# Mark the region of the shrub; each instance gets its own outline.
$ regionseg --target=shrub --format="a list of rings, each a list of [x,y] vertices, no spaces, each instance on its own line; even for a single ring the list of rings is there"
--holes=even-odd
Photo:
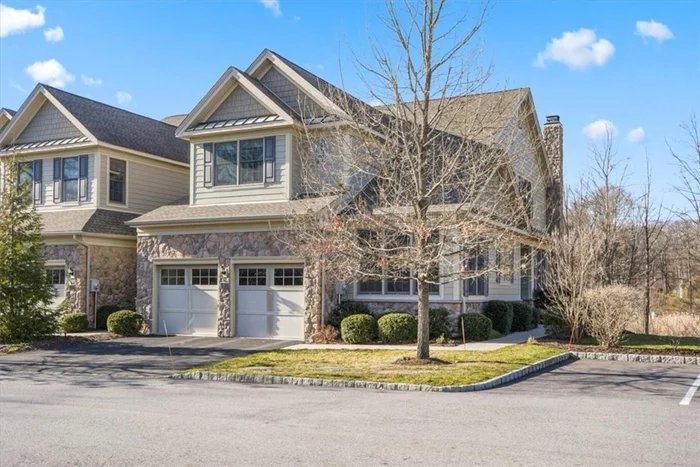
[[[489,340],[493,339],[497,339],[503,337],[503,335],[497,331],[496,330],[492,330],[489,336]]]
[[[339,333],[338,329],[334,327],[329,325],[324,325],[319,331],[312,335],[311,339],[313,343],[321,344],[325,344],[332,343],[337,341],[339,337]]]
[[[460,328],[464,322],[464,329],[465,339],[468,341],[479,341],[488,340],[493,329],[491,320],[483,314],[477,313],[468,313],[460,315],[459,324]]]
[[[587,332],[591,335],[604,347],[616,347],[627,326],[635,315],[641,308],[643,301],[640,291],[632,287],[621,285],[610,285],[586,290],[583,296],[586,307],[586,311],[584,319],[584,325]]]
[[[415,317],[406,313],[388,313],[377,320],[378,336],[381,341],[387,343],[392,343],[415,342],[417,338],[417,321]]]
[[[67,333],[72,332],[81,332],[87,330],[88,326],[88,321],[87,316],[83,313],[70,313],[63,315],[60,319],[60,328],[62,331]]]
[[[541,309],[537,308],[533,308],[533,316],[532,327],[533,329],[538,327],[541,322],[541,316],[543,311]]]
[[[436,339],[442,336],[448,339],[451,335],[450,326],[450,311],[445,308],[435,308],[429,310],[429,335],[430,339]]]
[[[125,310],[121,310],[111,314],[107,320],[107,330],[111,333],[127,336],[138,335],[141,331],[144,322],[142,316],[135,311]]]
[[[511,332],[511,330],[513,319],[513,309],[511,303],[503,301],[493,300],[495,301],[489,301],[485,310],[484,315],[491,320],[493,328],[502,334],[505,335]]]
[[[65,298],[59,305],[56,310],[60,316],[62,316],[71,313],[71,308],[70,303]]]
[[[551,307],[542,311],[541,318],[543,324],[547,335],[557,339],[570,339],[572,330],[568,321],[563,318],[564,314],[560,312],[554,307]]]
[[[340,303],[337,307],[330,312],[327,320],[327,324],[340,329],[342,321],[349,316],[357,314],[362,314],[369,315],[371,314],[366,304],[359,302],[349,301],[345,301]]]
[[[352,344],[359,344],[371,342],[375,340],[377,331],[377,324],[375,319],[373,316],[366,314],[354,314],[343,319],[341,323],[341,335],[344,342]]]
[[[96,329],[105,330],[107,329],[107,322],[109,315],[115,312],[122,310],[123,308],[118,306],[110,305],[105,305],[98,308],[97,311]]]
[[[533,304],[535,308],[543,310],[547,308],[552,305],[551,301],[547,294],[547,292],[543,289],[538,289],[534,291],[533,298]]]
[[[513,319],[511,329],[512,332],[519,332],[526,331],[532,328],[533,314],[533,308],[524,303],[518,302],[511,303],[513,311]]]

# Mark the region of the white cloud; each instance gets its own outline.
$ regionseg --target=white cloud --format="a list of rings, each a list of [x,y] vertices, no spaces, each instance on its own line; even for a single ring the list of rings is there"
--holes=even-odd
[[[605,138],[609,135],[613,137],[617,135],[618,131],[615,125],[611,121],[602,119],[593,122],[588,125],[583,129],[583,133],[587,136],[592,139],[601,139]]]
[[[75,76],[69,73],[64,66],[55,59],[51,59],[43,62],[38,61],[27,67],[25,71],[35,81],[45,83],[49,85],[61,88],[74,81]]]
[[[57,26],[57,27],[44,30],[44,36],[47,42],[59,42],[64,38],[64,34],[63,30],[61,26]]]
[[[45,8],[41,6],[36,6],[34,12],[30,9],[16,9],[0,4],[0,37],[5,37],[9,35],[21,33],[28,29],[40,27],[45,24],[45,15],[44,17]]]
[[[265,8],[271,11],[274,17],[281,17],[282,13],[280,5],[279,0],[258,0]]]
[[[120,105],[124,105],[129,104],[132,100],[132,95],[126,92],[120,91],[116,92],[116,97],[117,101]]]
[[[636,32],[643,37],[649,37],[655,39],[660,42],[674,38],[674,36],[670,29],[664,23],[655,22],[653,19],[649,21],[636,21]]]
[[[561,37],[552,39],[546,46],[545,50],[538,53],[537,58],[534,62],[534,66],[545,67],[548,61],[553,61],[563,63],[573,70],[582,70],[594,66],[601,66],[608,62],[614,54],[615,48],[611,42],[606,39],[598,39],[593,30],[583,28],[578,31],[564,32]]]
[[[84,74],[81,74],[81,78],[83,83],[88,86],[101,86],[103,82],[101,78],[95,78],[88,76]]]
[[[645,132],[642,126],[634,129],[629,132],[626,139],[630,142],[633,143],[641,143],[645,138]]]

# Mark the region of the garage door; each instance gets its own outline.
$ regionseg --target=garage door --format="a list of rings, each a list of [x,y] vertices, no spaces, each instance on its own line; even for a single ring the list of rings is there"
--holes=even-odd
[[[303,279],[303,265],[267,265],[241,266],[237,267],[236,288],[236,335],[242,337],[271,337],[295,339],[303,339],[304,298]]]
[[[53,268],[46,269],[46,273],[48,277],[50,282],[53,284],[55,292],[55,296],[52,301],[51,306],[52,309],[57,309],[66,297],[65,296],[65,288],[66,276],[64,267],[55,267]]]
[[[202,266],[182,267],[175,266],[161,267],[159,272],[160,276],[158,302],[158,334],[175,334],[217,336],[218,283],[218,267],[211,265]]]

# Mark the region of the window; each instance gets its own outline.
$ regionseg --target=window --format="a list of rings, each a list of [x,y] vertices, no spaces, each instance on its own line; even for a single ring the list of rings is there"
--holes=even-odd
[[[464,295],[469,296],[486,296],[488,292],[488,273],[486,273],[487,267],[487,252],[484,248],[476,247],[465,261],[464,265],[465,271],[470,277],[464,280]]]
[[[62,162],[62,171],[61,175],[63,192],[62,197],[62,201],[78,201],[79,195],[79,176],[80,172],[79,163],[79,157],[71,157],[67,158],[64,158]]]
[[[218,143],[214,145],[215,161],[215,185],[233,185],[237,184],[238,156],[238,147],[237,142],[229,142],[227,143]]]
[[[65,285],[65,268],[57,268],[55,269],[47,269],[46,274],[51,284],[56,285]]]
[[[263,139],[255,139],[240,141],[240,184],[257,183],[263,183]]]
[[[267,270],[264,268],[239,268],[239,278],[238,282],[239,286],[267,286],[266,282]]]
[[[109,161],[109,202],[122,204],[126,204],[126,192],[125,188],[126,182],[126,162],[121,160],[110,158]]]
[[[303,268],[274,268],[274,286],[299,286],[303,285]]]
[[[181,285],[185,285],[185,269],[167,268],[169,269],[161,269],[161,285],[170,286]]]
[[[192,268],[192,274],[191,281],[192,285],[217,285],[218,281],[218,276],[216,268]]]
[[[21,162],[17,164],[18,176],[18,184],[21,188],[26,189],[30,189],[34,178],[33,162]]]

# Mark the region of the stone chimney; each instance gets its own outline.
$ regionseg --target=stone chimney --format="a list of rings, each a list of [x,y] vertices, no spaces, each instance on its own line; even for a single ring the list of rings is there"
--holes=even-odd
[[[563,164],[563,128],[558,115],[546,116],[546,122],[544,126],[544,143],[547,156],[552,174],[553,180],[552,186],[548,188],[547,192],[548,204],[548,231],[552,232],[563,226],[564,195]]]

